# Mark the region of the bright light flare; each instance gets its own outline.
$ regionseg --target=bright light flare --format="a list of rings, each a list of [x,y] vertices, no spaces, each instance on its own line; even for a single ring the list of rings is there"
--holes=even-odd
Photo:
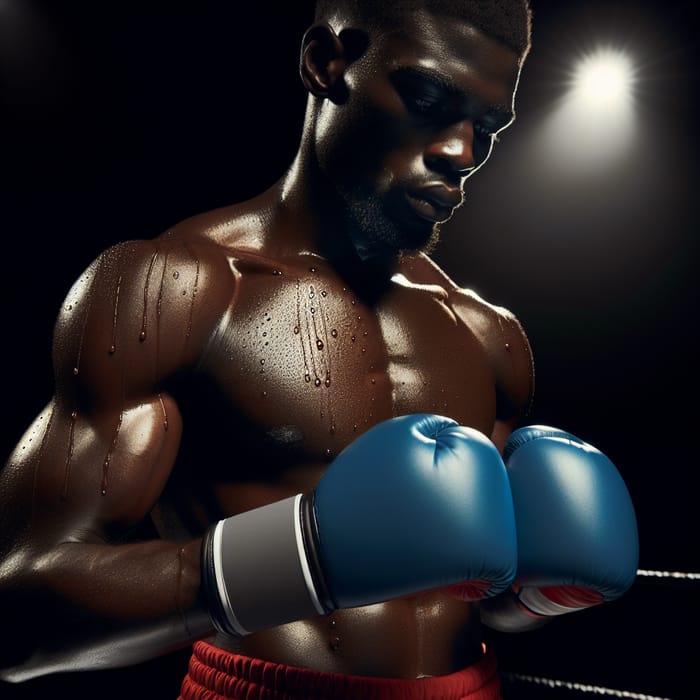
[[[588,109],[593,113],[602,113],[621,109],[628,105],[632,97],[632,90],[634,82],[634,72],[630,58],[622,52],[606,48],[582,59],[574,72],[570,97],[578,102],[582,108]]]
[[[572,71],[567,91],[558,107],[554,109],[543,130],[540,147],[547,150],[553,162],[570,170],[582,172],[612,163],[629,152],[635,132],[634,95],[635,71],[631,57],[622,50],[610,49],[599,49],[581,58]]]

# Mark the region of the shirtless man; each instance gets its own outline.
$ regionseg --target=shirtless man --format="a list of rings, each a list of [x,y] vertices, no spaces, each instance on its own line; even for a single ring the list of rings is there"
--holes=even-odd
[[[280,182],[251,201],[188,219],[153,240],[129,241],[105,251],[75,283],[61,308],[54,339],[55,396],[20,441],[0,477],[0,510],[3,520],[0,578],[4,634],[13,640],[13,657],[3,659],[3,678],[16,681],[61,671],[106,668],[136,663],[194,643],[196,654],[182,691],[185,698],[207,680],[197,675],[203,666],[245,685],[293,678],[302,697],[331,682],[336,697],[390,697],[397,682],[408,697],[498,697],[496,673],[481,644],[480,619],[505,630],[525,630],[541,619],[613,598],[628,588],[636,570],[635,518],[617,474],[601,454],[570,435],[531,427],[507,448],[511,463],[533,445],[540,478],[507,471],[499,455],[510,433],[525,417],[533,393],[533,365],[527,338],[514,316],[454,284],[427,256],[440,228],[462,202],[462,183],[490,156],[495,134],[512,123],[514,94],[529,45],[529,11],[525,2],[459,3],[427,0],[377,8],[372,3],[322,2],[302,44],[300,70],[309,98],[299,153]],[[566,506],[550,520],[565,541],[536,549],[542,535],[525,527],[545,509],[546,480],[572,459],[582,470],[608,469],[587,492],[598,515],[593,535]],[[432,496],[433,476],[422,473],[443,430],[458,465],[438,454],[441,484]],[[406,503],[429,491],[427,513],[413,511]],[[582,574],[573,560],[589,540],[592,548]],[[551,500],[570,503],[560,491],[576,490],[561,477]],[[39,630],[26,626],[26,608],[43,621]],[[150,520],[161,537],[142,537]],[[442,531],[442,514],[455,512]],[[563,445],[567,455],[549,456]]]

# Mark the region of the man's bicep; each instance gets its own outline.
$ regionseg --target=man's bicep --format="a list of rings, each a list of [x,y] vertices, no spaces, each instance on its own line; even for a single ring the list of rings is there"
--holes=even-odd
[[[119,535],[120,529],[131,527],[148,514],[166,484],[176,459],[182,430],[180,408],[169,391],[170,379],[192,370],[233,295],[233,277],[225,257],[212,245],[157,240],[125,242],[103,252],[73,285],[62,304],[55,327],[53,349],[55,392],[52,402],[18,446],[7,468],[15,483],[23,482],[22,491],[8,506],[32,512],[32,533],[41,522],[62,536],[79,537],[88,530],[98,537]]]
[[[61,541],[85,541],[118,538],[148,515],[168,479],[176,457],[181,431],[179,410],[169,395],[159,393],[130,406],[92,413],[68,410],[54,399],[37,418],[17,445],[2,473],[4,507],[14,513],[16,535],[34,542],[34,547],[51,546]]]
[[[160,342],[157,332],[166,331],[158,314],[165,287],[154,278],[156,246],[148,242],[132,242],[107,249],[76,281],[62,304],[55,327],[53,349],[55,388],[54,398],[24,439],[30,441],[16,448],[7,468],[32,473],[31,501],[32,533],[40,530],[46,542],[59,538],[78,539],[119,535],[121,528],[133,526],[148,513],[163,487],[174,464],[180,438],[180,412],[173,398],[161,386],[169,374],[183,366],[181,350],[175,352]]]

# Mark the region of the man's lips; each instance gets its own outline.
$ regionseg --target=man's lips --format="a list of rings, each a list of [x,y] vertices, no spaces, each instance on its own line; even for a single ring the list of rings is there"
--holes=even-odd
[[[443,185],[435,185],[414,189],[406,192],[406,200],[417,215],[426,220],[435,223],[443,222],[449,219],[454,211],[462,202],[463,195],[460,188],[450,187]]]

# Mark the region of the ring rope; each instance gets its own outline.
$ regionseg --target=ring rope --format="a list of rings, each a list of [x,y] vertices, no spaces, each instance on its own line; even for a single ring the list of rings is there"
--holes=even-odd
[[[638,576],[657,578],[670,578],[675,579],[696,580],[700,579],[700,573],[673,572],[652,570],[639,569],[637,572]]]
[[[630,698],[636,700],[673,700],[670,698],[666,698],[637,693],[630,691],[613,689],[602,687],[558,680],[525,675],[509,673],[502,674],[507,680],[525,682],[538,684],[554,688],[562,688],[600,695],[604,695],[621,698]]]
[[[532,683],[553,688],[560,688],[594,694],[636,700],[672,700],[667,698],[632,692],[632,691],[612,689],[599,686],[519,674],[504,672],[502,674],[505,679],[518,682]],[[639,569],[636,574],[640,577],[662,579],[687,580],[700,580],[700,573],[668,571]]]

